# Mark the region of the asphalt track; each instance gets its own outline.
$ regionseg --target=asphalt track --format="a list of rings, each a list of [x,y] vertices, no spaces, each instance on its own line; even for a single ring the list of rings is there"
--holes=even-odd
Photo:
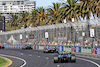
[[[1,49],[0,50],[0,57],[1,55],[6,57],[12,60],[13,62],[11,66],[8,67],[100,67],[100,56],[94,56],[88,55],[90,56],[86,55],[77,55],[76,59],[76,63],[53,63],[53,58],[55,54],[56,56],[56,53],[43,53],[43,51],[35,50],[23,50],[19,49],[21,50],[11,49],[3,49],[5,50]],[[25,60],[25,62],[22,60],[20,60],[20,58]],[[22,66],[23,65],[25,66]]]

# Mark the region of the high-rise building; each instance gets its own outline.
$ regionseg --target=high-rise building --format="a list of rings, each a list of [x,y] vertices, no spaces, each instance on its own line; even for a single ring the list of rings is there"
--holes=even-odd
[[[3,16],[5,16],[5,19],[6,21],[9,20],[9,15],[12,14],[18,14],[24,11],[29,11],[30,13],[31,10],[36,8],[36,1],[24,0],[0,0],[0,14]]]

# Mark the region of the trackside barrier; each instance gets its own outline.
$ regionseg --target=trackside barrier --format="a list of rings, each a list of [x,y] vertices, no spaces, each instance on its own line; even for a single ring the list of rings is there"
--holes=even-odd
[[[35,44],[37,45],[34,45],[34,49],[39,49],[39,45]]]
[[[34,50],[34,44],[30,44],[30,45]]]
[[[17,46],[15,43],[15,48],[16,50]]]
[[[93,50],[93,54],[95,51],[95,54],[99,54],[100,56],[100,47],[94,47]]]
[[[5,44],[7,45],[3,44],[3,46],[7,49],[22,49],[22,45],[20,44]]]
[[[58,51],[63,51],[63,45],[58,45]]]
[[[44,48],[47,49],[51,46],[49,45],[45,45]]]
[[[72,46],[64,46],[63,49],[63,51],[72,52]]]
[[[22,44],[20,44],[20,49],[22,49]]]
[[[81,53],[92,53],[92,47],[86,47],[82,46],[81,49]]]
[[[44,47],[48,49],[48,47],[53,47],[58,48],[58,51],[64,51],[71,52],[84,53],[97,54],[99,54],[100,56],[100,47],[96,47],[92,48],[94,47],[90,47],[78,46],[70,46],[58,45],[44,45]],[[35,45],[32,47],[36,47],[37,46],[38,49],[38,46],[39,46],[39,49],[42,49],[43,51],[43,44],[41,47],[40,45]]]
[[[56,48],[58,46],[56,45],[50,45],[50,47]]]
[[[77,46],[71,46],[57,45],[39,45],[37,44],[33,45],[35,44],[30,45],[34,48],[32,49],[38,49],[43,50],[44,48],[48,49],[49,47],[53,47],[58,48],[58,51],[64,51],[71,52],[84,53],[97,54],[99,54],[100,56],[100,47],[91,47]],[[1,44],[1,46],[3,46],[8,49],[22,49],[22,44]]]
[[[14,44],[12,46],[14,49]]]
[[[42,50],[43,50],[45,45],[39,45],[39,49]]]
[[[81,51],[81,46],[76,46],[72,47],[72,50],[74,50],[74,52],[80,53]]]

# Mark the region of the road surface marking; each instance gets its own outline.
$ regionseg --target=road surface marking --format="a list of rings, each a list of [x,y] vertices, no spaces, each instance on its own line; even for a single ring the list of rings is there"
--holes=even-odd
[[[23,53],[20,54],[23,55]]]
[[[32,56],[30,53],[29,56]]]
[[[86,61],[96,65],[96,66],[100,67],[100,65],[93,61],[81,58],[76,58],[78,59]]]
[[[46,59],[49,59],[47,56]]]
[[[2,56],[4,56],[14,58],[20,60],[24,62],[24,64],[19,67],[24,67],[26,65],[26,61],[24,59],[17,57],[8,55],[0,54]]]
[[[83,56],[75,55],[78,57],[90,58],[91,59],[100,60],[99,58],[95,58],[94,56],[94,58],[89,56]]]
[[[57,65],[57,67],[61,66],[59,65]]]
[[[5,59],[9,61],[10,62],[6,65],[4,66],[6,67],[10,66],[12,64],[12,60],[9,59],[5,57],[1,57],[0,55],[0,57]]]
[[[36,56],[39,57],[41,56]]]

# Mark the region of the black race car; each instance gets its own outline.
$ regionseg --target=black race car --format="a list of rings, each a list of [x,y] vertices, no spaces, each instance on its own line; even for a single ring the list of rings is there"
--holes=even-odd
[[[58,51],[59,50],[53,47],[49,47],[48,49],[44,49],[43,52],[46,53],[57,53]]]
[[[21,48],[23,49],[33,49],[30,45],[26,45]]]
[[[54,63],[55,63],[68,62],[76,62],[76,58],[75,54],[63,52],[58,53],[60,54],[54,56]]]
[[[0,49],[4,49],[5,48],[4,45],[0,45]]]

